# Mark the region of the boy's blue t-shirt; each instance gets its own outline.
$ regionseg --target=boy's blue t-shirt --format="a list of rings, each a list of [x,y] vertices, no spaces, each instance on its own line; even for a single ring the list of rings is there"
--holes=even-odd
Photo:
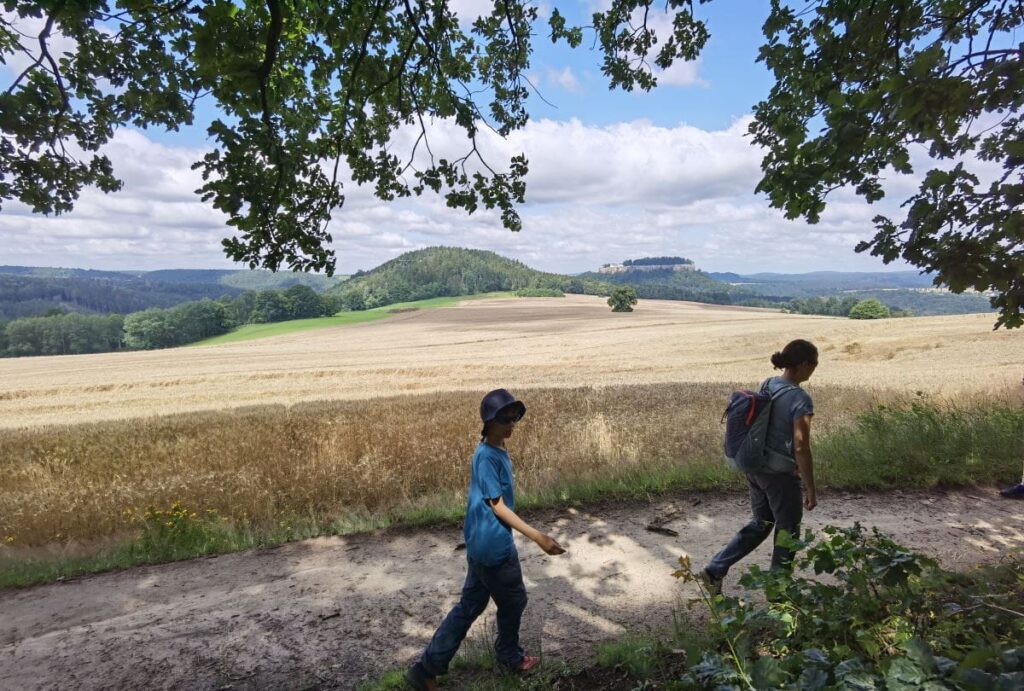
[[[494,566],[502,563],[515,554],[515,546],[510,527],[499,520],[486,500],[502,497],[505,505],[514,511],[514,488],[511,461],[506,450],[481,441],[473,457],[464,532],[468,558],[486,566]]]
[[[766,384],[769,394],[774,394],[785,386],[796,386],[796,388],[781,394],[774,401],[765,442],[766,446],[776,452],[794,458],[793,445],[793,425],[795,420],[801,417],[814,414],[813,402],[811,396],[803,389],[780,376],[769,378]]]

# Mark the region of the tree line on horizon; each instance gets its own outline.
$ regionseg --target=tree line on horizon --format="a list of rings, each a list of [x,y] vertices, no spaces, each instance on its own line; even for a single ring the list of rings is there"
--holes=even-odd
[[[888,305],[874,297],[862,297],[852,295],[839,298],[835,296],[823,297],[816,297],[792,300],[785,309],[788,313],[845,317],[856,319],[872,319],[913,316],[912,310],[899,308]]]
[[[207,298],[236,297],[244,291],[230,286],[206,282],[163,282],[136,278],[125,274],[124,278],[108,278],[109,272],[96,272],[99,277],[77,276],[39,276],[5,272],[0,272],[0,321],[51,314],[54,310],[109,314],[113,313],[126,314],[152,307],[172,307],[183,302]]]
[[[5,323],[0,320],[0,357],[85,354],[126,350],[148,350],[185,345],[223,334],[246,324],[268,323],[332,315],[342,308],[337,298],[331,295],[318,294],[306,285],[295,285],[285,289],[247,291],[236,297],[225,296],[217,300],[207,299],[187,302],[168,308],[149,308],[127,314],[85,314],[55,310],[48,315],[15,319]]]

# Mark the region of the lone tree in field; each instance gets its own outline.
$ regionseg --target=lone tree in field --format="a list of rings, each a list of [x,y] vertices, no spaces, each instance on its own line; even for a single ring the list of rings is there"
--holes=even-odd
[[[637,304],[638,298],[635,288],[631,286],[618,286],[613,289],[607,303],[611,307],[613,312],[633,312],[633,305]]]
[[[334,271],[328,222],[344,201],[339,169],[386,201],[430,191],[444,195],[448,205],[471,213],[480,207],[499,209],[505,228],[520,229],[516,205],[524,200],[527,158],[517,154],[498,172],[479,156],[477,137],[482,126],[505,135],[527,123],[530,57],[534,38],[581,45],[585,29],[569,26],[556,7],[542,28],[536,7],[525,0],[495,0],[492,11],[464,31],[445,0],[272,0],[238,3],[227,0],[167,0],[40,2],[9,0],[0,19],[0,59],[21,68],[0,95],[0,203],[15,199],[44,214],[70,211],[84,185],[112,192],[122,187],[103,149],[118,126],[177,128],[192,123],[198,99],[212,99],[220,115],[208,128],[214,148],[195,165],[203,173],[202,199],[227,214],[236,235],[223,241],[228,257],[260,267]],[[1000,326],[1021,327],[1024,290],[1024,74],[1019,36],[1024,18],[1023,0],[815,0],[797,10],[773,0],[759,57],[777,79],[768,98],[754,107],[753,141],[765,151],[758,190],[789,217],[817,223],[831,192],[848,186],[870,203],[885,196],[884,178],[894,173],[918,174],[918,190],[904,200],[902,218],[875,217],[875,235],[857,246],[889,262],[902,258],[954,290],[992,290]],[[697,58],[710,35],[691,0],[610,0],[609,10],[594,13],[589,23],[611,88],[650,90],[657,82],[654,69]],[[464,156],[435,158],[429,145],[434,126],[461,128],[467,140]],[[659,36],[648,22],[655,12],[671,13],[670,32]],[[403,151],[400,129],[414,132]]]
[[[848,316],[852,319],[880,319],[889,318],[891,314],[890,308],[875,298],[870,298],[862,300],[852,307]]]

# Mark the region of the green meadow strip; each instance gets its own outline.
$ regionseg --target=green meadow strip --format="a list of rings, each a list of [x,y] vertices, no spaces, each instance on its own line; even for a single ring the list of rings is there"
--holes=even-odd
[[[514,293],[504,292],[496,292],[468,296],[440,297],[411,302],[397,303],[368,310],[339,313],[334,316],[294,320],[264,324],[251,324],[240,327],[231,332],[191,344],[187,347],[196,347],[248,341],[289,334],[316,329],[349,325],[370,322],[388,318],[404,311],[437,308],[451,307],[461,302],[469,300],[512,297]]]

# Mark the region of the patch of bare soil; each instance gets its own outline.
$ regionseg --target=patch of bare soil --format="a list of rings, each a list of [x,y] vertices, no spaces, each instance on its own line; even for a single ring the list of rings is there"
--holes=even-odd
[[[191,689],[348,688],[415,659],[458,594],[465,574],[464,552],[456,551],[462,532],[455,526],[420,530],[399,530],[305,541],[277,548],[137,569],[0,594],[0,689],[186,688]],[[678,556],[689,553],[698,565],[718,550],[747,519],[749,508],[745,496],[678,493],[651,503],[615,504],[532,513],[526,517],[555,536],[569,551],[562,557],[547,557],[531,543],[518,545],[531,599],[524,619],[523,638],[528,650],[548,656],[584,661],[598,643],[629,631],[664,630],[680,600],[696,595],[670,577]],[[873,524],[908,546],[938,558],[946,567],[964,569],[1024,548],[1024,504],[1000,499],[992,490],[949,493],[827,494],[805,521],[805,526]],[[478,640],[494,630],[492,607],[470,631]],[[767,543],[747,561],[767,562],[770,547]],[[652,523],[679,532],[677,537],[645,529]],[[736,587],[735,576],[728,577],[725,588]]]

